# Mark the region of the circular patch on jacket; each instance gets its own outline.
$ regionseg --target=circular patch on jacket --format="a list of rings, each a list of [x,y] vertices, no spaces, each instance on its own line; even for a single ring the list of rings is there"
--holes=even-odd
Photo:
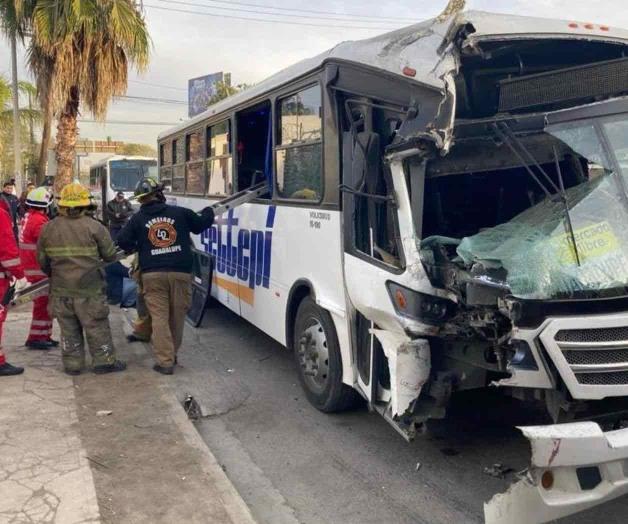
[[[166,221],[158,221],[151,224],[149,228],[148,237],[153,246],[160,248],[166,248],[171,246],[176,242],[177,236],[177,232],[173,225]]]

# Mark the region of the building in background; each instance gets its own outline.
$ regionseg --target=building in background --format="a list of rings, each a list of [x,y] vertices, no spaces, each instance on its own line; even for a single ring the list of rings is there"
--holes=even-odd
[[[89,180],[90,167],[94,164],[114,155],[143,156],[156,158],[157,154],[153,146],[144,144],[128,143],[123,141],[107,140],[100,140],[80,139],[76,145],[76,159],[74,169],[75,177],[77,174],[80,181],[87,184]],[[46,176],[54,176],[56,173],[55,145],[53,142],[48,151],[47,171]]]

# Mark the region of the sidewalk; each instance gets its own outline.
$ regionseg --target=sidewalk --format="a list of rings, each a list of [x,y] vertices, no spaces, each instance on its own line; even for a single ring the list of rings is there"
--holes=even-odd
[[[27,367],[22,376],[0,379],[0,523],[47,522],[59,524],[103,522],[112,523],[215,523],[254,524],[250,512],[186,416],[175,395],[169,378],[151,371],[152,359],[143,344],[127,344],[124,337],[130,330],[121,310],[114,307],[110,318],[115,343],[120,355],[130,365],[126,372],[100,376],[88,372],[73,378],[63,374],[59,350],[47,352],[29,351],[21,347],[30,321],[29,305],[10,313],[5,329],[4,346],[9,362]]]

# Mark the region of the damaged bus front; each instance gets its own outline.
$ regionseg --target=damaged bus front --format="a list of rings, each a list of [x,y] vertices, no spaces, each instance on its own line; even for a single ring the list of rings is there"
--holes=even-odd
[[[343,142],[344,221],[352,226],[346,234],[345,283],[355,314],[353,325],[357,386],[374,407],[409,438],[427,419],[443,417],[452,392],[494,386],[518,398],[544,404],[555,425],[523,428],[533,447],[533,459],[527,478],[485,506],[488,522],[542,522],[564,516],[628,492],[628,430],[618,429],[628,409],[628,57],[628,32],[593,24],[462,12],[454,20],[436,21],[388,42],[379,55],[395,49],[404,57],[404,76],[425,72],[422,82],[440,89],[439,99],[417,98],[401,111],[374,97],[342,95],[345,124]],[[412,64],[402,51],[439,36],[432,63],[416,54]]]

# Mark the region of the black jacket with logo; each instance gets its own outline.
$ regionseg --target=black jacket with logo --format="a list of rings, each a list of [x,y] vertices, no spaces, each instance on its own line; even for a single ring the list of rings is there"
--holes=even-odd
[[[122,230],[117,238],[116,242],[120,248],[126,251],[137,251],[139,255],[139,267],[143,273],[160,271],[183,272],[190,273],[193,267],[192,244],[190,233],[199,234],[213,224],[214,216],[212,208],[205,208],[200,215],[187,208],[170,205],[156,201],[152,201],[141,206],[139,211],[134,215]]]

